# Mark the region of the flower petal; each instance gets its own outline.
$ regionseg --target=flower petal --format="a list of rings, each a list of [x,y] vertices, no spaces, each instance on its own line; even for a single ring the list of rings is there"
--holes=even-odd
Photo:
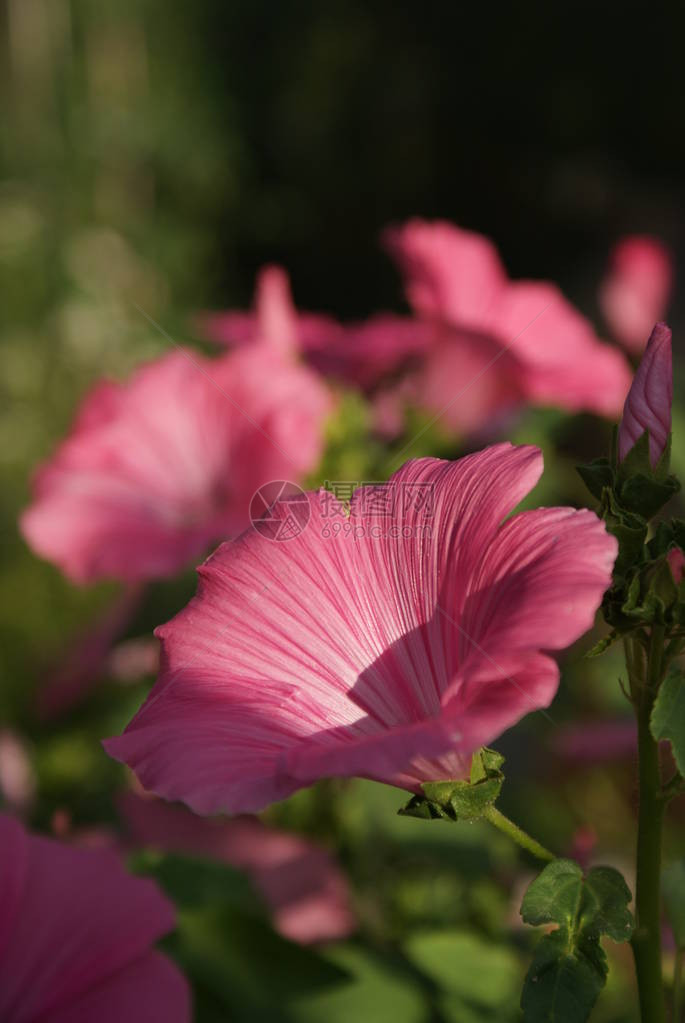
[[[630,368],[621,352],[599,341],[591,325],[564,297],[555,285],[535,282],[512,282],[503,293],[491,323],[491,329],[500,340],[523,364],[522,377],[524,393],[528,401],[557,406],[574,411],[583,409],[610,416],[618,414],[630,386]]]
[[[147,789],[185,801],[198,812],[257,810],[323,774],[361,774],[377,778],[393,776],[415,756],[439,755],[457,744],[458,726],[441,718],[441,697],[458,668],[459,645],[453,625],[435,612],[439,596],[456,610],[466,595],[466,585],[502,521],[539,478],[542,464],[538,449],[501,444],[453,463],[427,458],[408,463],[385,486],[358,490],[347,518],[330,494],[309,495],[311,521],[299,537],[277,544],[252,531],[222,548],[201,568],[198,594],[184,611],[157,632],[163,642],[163,667],[156,687],[123,736],[106,741],[107,751],[132,766]],[[388,498],[397,505],[388,519]]]
[[[118,857],[109,851],[80,849],[49,839],[28,835],[25,846],[26,880],[21,888],[21,903],[0,961],[0,1017],[21,1023],[52,1014],[103,980],[113,976],[147,952],[150,945],[174,926],[173,908],[151,881],[137,879],[126,874]],[[1,817],[0,830],[5,834],[14,826]],[[0,871],[5,878],[8,868],[4,859]]]
[[[423,316],[445,320],[465,329],[479,330],[492,311],[507,283],[506,275],[495,246],[484,236],[457,227],[445,221],[429,222],[414,218],[401,227],[388,229],[384,236],[385,246],[403,271],[407,297],[412,308]]]
[[[114,975],[109,976],[67,1005],[50,1013],[50,1023],[120,1023],[124,1020],[143,1020],[147,1023],[191,1023],[191,1002],[188,984],[179,969],[163,955],[151,950]]]

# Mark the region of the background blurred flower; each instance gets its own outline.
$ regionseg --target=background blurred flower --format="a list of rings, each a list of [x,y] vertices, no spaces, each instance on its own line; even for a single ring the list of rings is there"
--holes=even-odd
[[[260,271],[256,283],[254,310],[248,313],[231,311],[204,315],[198,321],[200,331],[213,340],[226,344],[269,343],[278,349],[301,354],[308,363],[324,376],[331,377],[370,394],[383,380],[397,373],[427,350],[433,333],[429,326],[407,317],[381,313],[359,322],[343,324],[326,315],[295,310],[287,274],[280,266],[266,266]]]
[[[138,844],[166,851],[179,852],[225,862],[247,873],[272,913],[275,928],[287,939],[305,944],[335,940],[346,937],[356,928],[346,880],[335,860],[326,850],[300,837],[268,827],[256,818],[244,817],[227,820],[200,818],[181,806],[172,806],[157,799],[131,792],[121,793],[118,804],[129,832]]]
[[[34,799],[36,787],[36,778],[26,746],[18,734],[8,729],[1,729],[0,734],[0,796],[3,803],[13,810],[22,813],[27,811]]]
[[[438,346],[428,356],[436,362],[419,394],[429,408],[439,411],[451,397],[457,417],[462,400],[455,401],[455,393],[472,378],[474,359],[480,359],[476,381],[487,368],[489,394],[482,407],[482,425],[496,407],[499,394],[505,406],[524,402],[556,406],[573,411],[585,410],[611,416],[619,412],[630,382],[629,368],[621,354],[598,340],[589,322],[571,306],[554,284],[509,280],[493,244],[486,238],[443,221],[431,222],[415,219],[385,232],[385,244],[403,272],[408,302],[421,317],[451,325],[454,333],[442,335]],[[438,387],[431,385],[432,379],[443,383]]]
[[[191,1014],[189,992],[182,974],[165,958],[150,946],[174,927],[174,909],[152,882],[128,877],[115,853],[85,850],[26,833],[16,820],[0,814],[0,889],[3,909],[0,924],[0,1017],[7,1023],[22,1023],[42,1019],[55,1023],[81,1023],[96,1019],[101,1023],[120,1023],[123,1018],[146,1020],[152,1023],[188,1023]]]
[[[667,445],[671,431],[671,410],[673,390],[672,351],[672,332],[666,324],[657,323],[652,331],[626,400],[618,432],[618,455],[620,460],[624,459],[645,431],[649,429],[649,447],[651,464],[655,467]]]
[[[612,250],[606,275],[600,286],[599,300],[602,313],[612,335],[631,352],[638,353],[642,351],[653,325],[666,317],[673,284],[673,258],[671,252],[659,239],[649,236],[636,235],[622,238]]]
[[[503,521],[540,478],[543,460],[538,449],[500,444],[453,463],[429,458],[409,462],[384,485],[356,490],[348,518],[330,493],[310,494],[311,522],[289,543],[275,545],[254,531],[221,548],[200,569],[199,593],[184,611],[156,632],[162,640],[162,670],[156,686],[122,737],[106,740],[107,752],[130,765],[148,790],[186,802],[199,813],[254,811],[321,777],[358,775],[417,790],[423,780],[464,776],[470,752],[495,738],[529,711],[549,704],[557,688],[559,673],[554,659],[540,652],[563,648],[588,629],[611,574],[617,544],[592,512],[560,508],[525,512]]]
[[[34,502],[20,519],[23,533],[36,552],[57,563],[71,580],[82,583],[110,577],[130,582],[170,575],[201,555],[211,542],[237,534],[247,525],[249,501],[257,487],[273,479],[299,477],[313,468],[321,453],[323,423],[331,405],[325,387],[307,370],[287,362],[275,362],[272,351],[257,347],[253,351],[233,353],[214,361],[180,350],[138,369],[126,384],[100,383],[85,400],[70,435],[36,475]]]

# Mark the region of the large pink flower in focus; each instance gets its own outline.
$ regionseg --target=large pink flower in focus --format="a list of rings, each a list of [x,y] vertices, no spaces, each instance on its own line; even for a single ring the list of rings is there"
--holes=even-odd
[[[426,360],[425,378],[417,377],[417,398],[433,411],[443,413],[446,424],[472,430],[479,408],[471,409],[465,422],[460,409],[465,402],[480,407],[481,426],[486,424],[493,413],[525,402],[556,406],[573,411],[587,410],[610,416],[618,415],[630,383],[630,371],[622,354],[599,341],[588,321],[569,304],[557,287],[546,282],[509,281],[494,245],[486,238],[442,221],[430,222],[416,219],[385,233],[386,246],[403,271],[408,302],[420,317],[452,326]],[[473,386],[477,398],[468,394]],[[476,393],[485,387],[482,398]]]
[[[241,817],[228,820],[199,818],[183,807],[170,805],[157,799],[126,792],[120,797],[119,807],[133,837],[139,844],[165,851],[184,853],[224,862],[246,872],[271,911],[275,928],[287,939],[305,944],[346,938],[355,928],[355,919],[351,909],[349,892],[345,878],[333,857],[324,849],[303,838],[268,827],[255,817]]]
[[[618,460],[623,461],[645,431],[649,430],[649,447],[651,464],[655,467],[665,450],[671,433],[673,382],[672,355],[672,332],[666,324],[657,322],[652,331],[626,400],[618,431]]]
[[[240,345],[263,343],[290,353],[299,353],[317,372],[370,392],[424,354],[432,340],[433,331],[428,325],[409,318],[386,314],[379,314],[359,323],[342,324],[327,315],[299,311],[295,308],[286,271],[279,266],[265,266],[260,272],[257,279],[253,311],[204,314],[198,321],[200,331],[213,340],[223,344]]]
[[[123,1019],[144,1020],[148,1023],[189,1023],[191,1016],[189,992],[185,980],[175,966],[151,946],[174,927],[174,909],[151,881],[129,877],[114,852],[79,849],[50,839],[30,835],[11,817],[0,814],[0,1018],[5,1023],[121,1023]]]
[[[163,646],[161,675],[147,700],[122,736],[105,741],[108,753],[132,766],[145,788],[171,799],[182,799],[199,813],[256,811],[323,776],[361,776],[416,790],[423,780],[464,776],[471,751],[495,738],[529,711],[549,704],[558,686],[558,667],[546,651],[562,649],[589,628],[610,578],[617,544],[593,513],[565,508],[541,509],[507,517],[542,474],[542,456],[538,449],[501,444],[454,462],[426,458],[406,463],[385,485],[357,489],[349,514],[326,492],[309,494],[311,518],[305,530],[287,543],[275,544],[252,530],[220,549],[200,569],[200,590],[185,610],[157,631]]]
[[[138,369],[127,383],[106,382],[97,386],[85,400],[70,434],[36,476],[33,502],[21,518],[23,534],[36,552],[59,565],[68,577],[81,584],[109,577],[129,582],[167,576],[204,553],[210,543],[241,532],[248,522],[249,501],[257,487],[276,478],[296,479],[314,468],[321,454],[323,422],[330,408],[329,394],[314,374],[263,346],[211,360],[179,350]]]
[[[673,258],[669,249],[657,239],[649,236],[634,235],[623,238],[616,244],[611,253],[608,271],[600,287],[599,300],[604,318],[613,336],[632,352],[638,353],[642,351],[654,323],[663,319],[666,314],[673,285]]]

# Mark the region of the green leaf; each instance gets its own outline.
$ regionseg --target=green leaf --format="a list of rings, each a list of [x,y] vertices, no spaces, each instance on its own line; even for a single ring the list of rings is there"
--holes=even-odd
[[[672,927],[677,947],[681,949],[685,948],[685,859],[681,859],[665,869],[662,876],[662,888],[667,914]]]
[[[658,741],[669,740],[679,773],[685,778],[685,677],[681,671],[673,670],[665,679],[658,692],[651,715],[650,726],[653,737]]]
[[[584,877],[580,867],[571,860],[555,860],[528,887],[521,906],[521,915],[525,922],[535,925],[555,923],[559,927],[540,941],[524,984],[521,1003],[526,1021],[547,1021],[551,1023],[581,1023],[586,1020],[605,982],[607,972],[606,957],[600,945],[600,936],[605,935],[619,942],[629,940],[634,922],[628,906],[632,896],[620,873],[611,867],[594,867]]]
[[[520,979],[519,963],[510,948],[481,939],[467,930],[449,929],[415,934],[408,939],[405,948],[408,958],[427,976],[454,1000],[494,1011],[512,1004]]]
[[[471,821],[481,818],[486,808],[494,804],[500,793],[504,778],[501,768],[505,758],[495,751],[484,747],[473,754],[470,773],[470,781],[460,780],[451,780],[423,783],[424,796],[415,795],[398,811],[399,815],[418,817],[422,819],[441,819]]]
[[[534,958],[525,980],[521,1000],[525,1023],[585,1023],[605,983],[607,973],[606,958],[600,946],[592,950],[594,955],[589,957],[582,951],[577,949],[569,954],[564,937],[558,930],[540,940]]]
[[[348,983],[300,997],[289,1004],[289,1019],[302,1023],[348,1023],[352,1021],[380,1023],[424,1023],[428,1017],[426,999],[417,981],[408,976],[405,962],[393,962],[358,945],[347,943],[328,948],[321,954],[334,965],[347,972],[351,978]]]

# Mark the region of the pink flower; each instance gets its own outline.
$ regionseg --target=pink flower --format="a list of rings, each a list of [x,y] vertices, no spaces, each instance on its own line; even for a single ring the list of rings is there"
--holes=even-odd
[[[667,555],[667,559],[675,582],[678,586],[683,579],[685,572],[685,556],[680,548],[672,548]]]
[[[92,1023],[121,1023],[123,1019],[144,1020],[148,1023],[187,1023],[191,1017],[189,993],[184,978],[171,962],[151,945],[174,927],[174,909],[151,881],[132,878],[125,873],[117,856],[110,852],[78,849],[53,840],[27,834],[13,818],[0,814],[0,886],[2,909],[0,920],[0,1017],[4,1023]]]
[[[36,778],[26,745],[19,735],[7,729],[1,729],[0,734],[0,800],[17,812],[26,812],[34,800],[36,789]]]
[[[429,345],[432,332],[416,320],[387,314],[379,314],[363,322],[344,325],[326,315],[297,311],[293,303],[287,272],[278,266],[267,266],[262,269],[257,278],[254,311],[245,313],[231,311],[201,316],[198,326],[201,332],[218,343],[243,345],[262,342],[292,353],[300,353],[309,365],[325,376],[330,376],[368,392],[374,390],[384,378],[399,371],[409,362],[418,358]]]
[[[609,269],[600,287],[599,300],[603,315],[614,337],[632,352],[638,353],[643,350],[645,340],[655,322],[662,320],[667,311],[673,283],[673,262],[671,253],[665,245],[656,238],[636,235],[623,238],[616,244],[611,253]]]
[[[241,531],[247,525],[249,502],[256,488],[273,479],[294,479],[313,469],[321,454],[323,421],[331,407],[328,393],[314,375],[263,346],[211,360],[179,350],[139,369],[126,384],[102,382],[86,399],[69,436],[36,475],[33,502],[20,521],[25,538],[36,552],[57,564],[74,582],[85,583],[109,577],[129,582],[167,576],[205,552],[209,543]]]
[[[171,799],[182,799],[198,813],[255,811],[324,776],[363,776],[418,791],[421,781],[464,776],[471,751],[493,740],[526,713],[549,704],[558,686],[558,667],[546,651],[562,649],[588,629],[610,577],[617,546],[593,513],[565,508],[541,509],[506,518],[540,478],[543,458],[537,448],[501,444],[454,462],[426,458],[406,463],[387,484],[357,489],[349,515],[327,492],[309,494],[310,523],[288,543],[275,544],[253,531],[222,547],[201,567],[199,592],[186,609],[157,631],[162,641],[162,670],[156,686],[123,735],[106,741],[108,753],[132,766],[145,788]]]
[[[409,221],[405,226],[385,232],[386,245],[403,270],[408,301],[420,317],[449,324],[456,330],[428,357],[437,361],[430,378],[442,382],[442,387],[425,387],[425,404],[439,413],[450,400],[458,417],[460,404],[467,397],[471,379],[483,388],[485,374],[501,379],[487,384],[493,393],[487,393],[480,414],[481,425],[486,425],[494,407],[493,394],[507,407],[524,401],[557,406],[573,411],[587,410],[610,416],[619,412],[630,382],[629,368],[620,353],[598,341],[590,324],[568,302],[553,284],[509,280],[491,241],[445,222]],[[473,353],[481,346],[481,368],[473,374]],[[469,417],[472,424],[476,418],[474,410]],[[463,357],[465,369],[458,369]]]
[[[571,760],[593,764],[632,757],[637,747],[637,727],[633,719],[614,718],[603,720],[589,720],[567,726],[557,734],[554,744],[555,752]]]
[[[333,858],[327,851],[300,837],[267,827],[253,816],[224,820],[199,818],[183,807],[166,804],[158,800],[128,792],[120,797],[119,806],[134,838],[141,845],[223,861],[247,873],[273,914],[274,926],[285,938],[304,944],[346,938],[355,928],[346,880]]]
[[[144,587],[139,584],[132,584],[125,587],[98,618],[81,634],[76,637],[54,668],[47,673],[44,685],[38,695],[38,703],[40,714],[48,718],[63,713],[81,701],[105,666],[112,645],[125,630],[140,606]]]
[[[672,332],[665,323],[657,323],[651,333],[643,356],[626,399],[618,432],[618,458],[622,462],[645,431],[649,429],[649,447],[652,466],[656,466],[667,445],[671,431],[671,412],[673,383],[672,360]]]

